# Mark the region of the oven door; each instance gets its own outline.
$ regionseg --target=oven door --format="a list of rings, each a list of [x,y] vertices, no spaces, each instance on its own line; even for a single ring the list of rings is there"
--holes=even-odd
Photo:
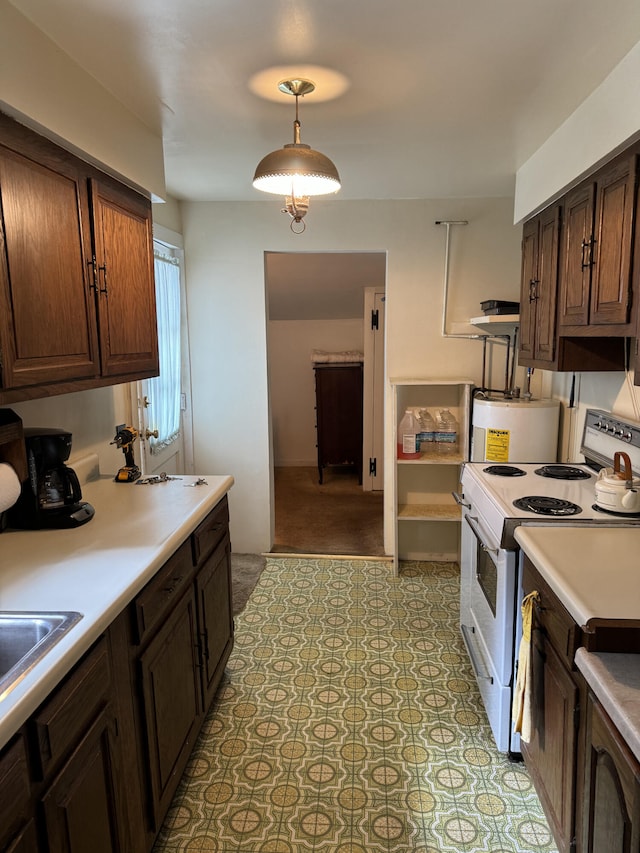
[[[502,751],[518,751],[519,743],[511,735],[511,710],[514,663],[514,626],[516,606],[517,568],[517,552],[500,549],[489,532],[480,514],[467,508],[463,514],[461,554],[461,588],[460,611],[461,630],[470,657],[497,746]]]

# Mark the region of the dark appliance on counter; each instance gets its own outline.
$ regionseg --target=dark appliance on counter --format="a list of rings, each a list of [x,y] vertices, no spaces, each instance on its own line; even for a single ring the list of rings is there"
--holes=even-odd
[[[460,626],[498,749],[517,756],[520,752],[520,736],[513,731],[511,712],[521,634],[522,555],[514,532],[519,525],[634,526],[640,525],[640,513],[604,511],[598,504],[596,490],[599,470],[611,465],[615,456],[624,450],[635,472],[640,471],[640,424],[623,421],[608,412],[590,409],[586,412],[581,449],[585,463],[571,464],[512,463],[506,464],[464,463],[461,479],[462,495],[454,495],[462,509],[460,604]]]
[[[12,527],[22,529],[65,528],[77,527],[87,522],[94,516],[95,510],[88,502],[82,500],[82,493],[78,478],[74,470],[65,464],[70,455],[72,443],[72,433],[54,428],[25,428],[24,431],[28,470],[28,478],[23,481],[20,497],[16,503],[8,512],[8,524]]]

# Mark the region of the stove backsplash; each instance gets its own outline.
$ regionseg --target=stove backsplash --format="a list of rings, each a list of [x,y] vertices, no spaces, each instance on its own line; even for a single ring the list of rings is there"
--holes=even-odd
[[[580,450],[585,417],[588,409],[599,409],[613,413],[619,417],[630,421],[640,423],[640,387],[633,386],[633,371],[627,374],[623,372],[605,373],[584,373],[580,374],[564,373],[546,374],[551,377],[550,396],[561,400],[558,462],[582,462]],[[573,400],[573,407],[569,405]]]

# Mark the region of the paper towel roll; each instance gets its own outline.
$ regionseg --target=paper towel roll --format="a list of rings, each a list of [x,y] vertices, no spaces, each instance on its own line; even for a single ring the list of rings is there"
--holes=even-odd
[[[0,513],[13,506],[19,498],[21,490],[21,484],[17,475],[12,466],[6,463],[0,463]]]

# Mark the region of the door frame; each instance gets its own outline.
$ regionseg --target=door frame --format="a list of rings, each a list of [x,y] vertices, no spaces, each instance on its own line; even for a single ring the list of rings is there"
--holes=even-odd
[[[180,473],[194,474],[194,448],[192,415],[190,342],[186,294],[186,283],[184,259],[184,243],[182,235],[158,224],[153,224],[153,239],[174,251],[180,262],[181,333],[181,351],[182,355],[181,372],[181,434],[183,469]],[[145,423],[142,383],[141,381],[129,383],[130,421],[139,431],[139,444],[137,451],[141,468],[144,474],[151,470],[151,459],[147,459],[146,449],[148,445],[144,437]]]
[[[364,290],[364,322],[365,326],[364,341],[363,410],[363,469],[362,486],[364,491],[382,491],[384,484],[384,382],[385,360],[385,310],[386,288],[371,287]],[[372,316],[374,311],[378,312],[378,320],[377,329],[373,328]],[[375,476],[370,471],[370,459],[376,459]]]

